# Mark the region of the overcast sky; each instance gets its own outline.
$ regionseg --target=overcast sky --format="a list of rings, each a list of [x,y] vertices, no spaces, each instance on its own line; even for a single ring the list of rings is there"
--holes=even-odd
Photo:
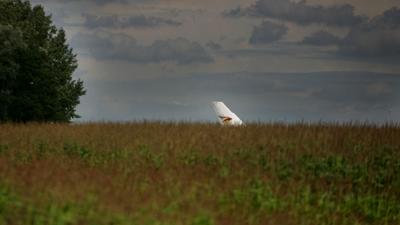
[[[42,4],[57,26],[66,30],[70,45],[78,56],[79,66],[73,77],[82,79],[87,90],[78,107],[78,114],[82,115],[81,121],[119,121],[148,119],[167,120],[217,121],[209,103],[214,100],[222,100],[245,121],[368,121],[373,122],[400,121],[400,0],[312,0],[306,1],[274,0],[67,0],[35,0],[32,4]]]

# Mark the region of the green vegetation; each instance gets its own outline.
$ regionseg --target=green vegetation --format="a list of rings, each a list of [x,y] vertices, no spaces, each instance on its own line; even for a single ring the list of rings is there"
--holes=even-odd
[[[75,108],[79,101],[79,97],[85,93],[82,81],[72,79],[72,74],[77,67],[76,57],[66,43],[65,31],[58,29],[52,24],[51,17],[46,15],[41,5],[32,7],[28,1],[14,0],[0,0],[0,121],[26,122],[31,121],[51,121],[66,122],[79,116],[75,115]]]
[[[0,124],[0,224],[89,224],[182,224],[205,225],[234,224],[400,224],[400,129],[397,125],[377,126],[357,124],[340,125],[330,124],[309,125],[305,124],[251,124],[244,127],[222,127],[215,124],[144,123],[109,124]]]

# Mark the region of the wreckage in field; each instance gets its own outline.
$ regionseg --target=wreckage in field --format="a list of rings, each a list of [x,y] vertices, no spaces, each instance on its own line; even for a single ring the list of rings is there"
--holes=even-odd
[[[211,103],[214,110],[218,117],[219,122],[223,125],[228,125],[239,126],[244,124],[241,119],[226,106],[223,102],[215,101]]]

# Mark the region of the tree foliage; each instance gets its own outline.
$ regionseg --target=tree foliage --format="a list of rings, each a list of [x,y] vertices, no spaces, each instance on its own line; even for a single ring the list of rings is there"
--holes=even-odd
[[[46,15],[42,6],[31,6],[28,1],[16,0],[0,0],[0,121],[26,122],[31,121],[45,121],[66,122],[79,117],[75,112],[75,108],[79,103],[79,97],[85,94],[82,80],[72,80],[72,75],[77,67],[76,56],[66,42],[64,29],[57,29],[52,23],[51,16]]]

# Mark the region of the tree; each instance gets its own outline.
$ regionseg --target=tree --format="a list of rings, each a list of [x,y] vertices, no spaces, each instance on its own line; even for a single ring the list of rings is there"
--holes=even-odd
[[[42,6],[36,6],[32,7],[28,1],[16,0],[0,0],[0,121],[12,121],[16,122],[41,121],[67,122],[74,118],[80,117],[75,113],[75,108],[79,103],[79,97],[85,94],[82,80],[73,80],[72,75],[77,67],[76,56],[66,42],[64,29],[57,29],[52,23],[51,16],[46,15]]]

